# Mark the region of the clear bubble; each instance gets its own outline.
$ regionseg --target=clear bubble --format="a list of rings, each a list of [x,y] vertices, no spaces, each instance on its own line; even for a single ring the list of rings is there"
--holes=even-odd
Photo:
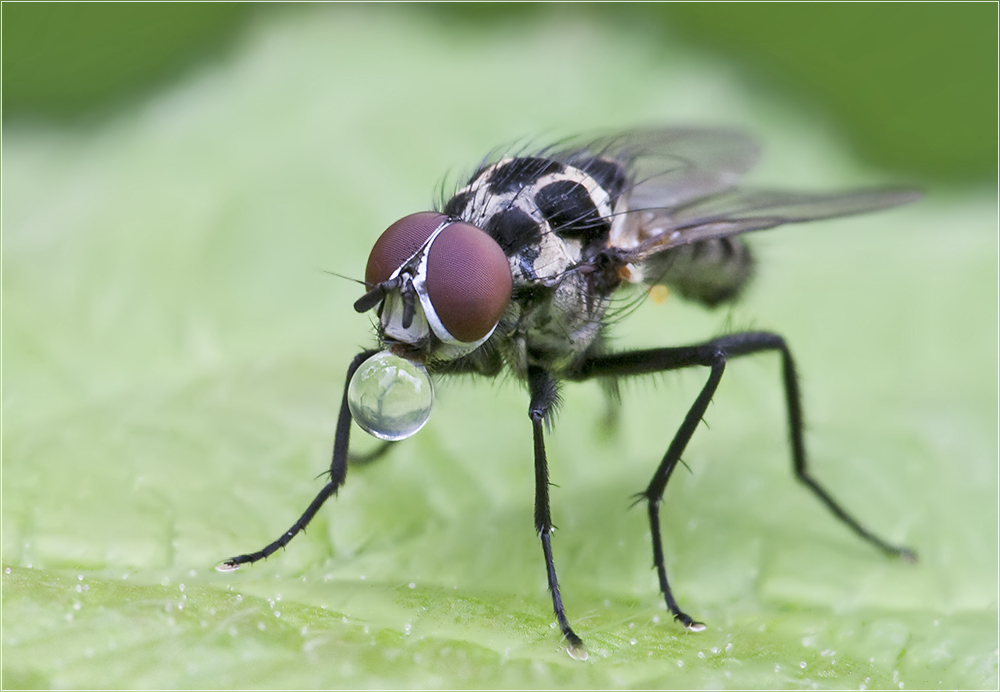
[[[378,353],[363,363],[354,374],[348,389],[348,404],[355,422],[368,433],[380,439],[394,441],[404,439],[418,432],[428,420],[433,402],[433,387],[426,370],[421,364],[394,355],[386,349]]]

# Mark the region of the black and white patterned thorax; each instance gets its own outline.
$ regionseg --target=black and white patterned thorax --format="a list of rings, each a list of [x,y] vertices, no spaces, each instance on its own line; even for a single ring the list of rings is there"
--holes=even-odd
[[[626,171],[620,163],[592,157],[572,166],[545,157],[508,157],[480,169],[444,206],[443,213],[482,229],[495,239],[509,259],[513,282],[512,301],[493,338],[495,346],[484,354],[496,351],[513,370],[522,375],[530,364],[558,371],[566,369],[595,343],[613,292],[620,281],[614,268],[601,266],[600,255],[608,249],[614,226],[625,220],[622,192],[626,183]]]

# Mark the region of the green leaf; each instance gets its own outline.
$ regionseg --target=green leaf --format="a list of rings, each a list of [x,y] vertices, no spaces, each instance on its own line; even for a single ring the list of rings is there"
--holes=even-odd
[[[559,5],[512,35],[508,27],[461,32],[414,8],[333,6],[261,14],[230,54],[104,122],[70,129],[22,123],[5,127],[3,155],[3,686],[8,687],[214,688],[219,687],[661,687],[988,688],[997,686],[997,222],[994,190],[930,190],[922,203],[878,215],[772,231],[754,237],[760,275],[744,302],[725,312],[704,312],[673,297],[660,307],[648,301],[614,328],[617,348],[687,343],[748,326],[777,330],[789,338],[802,375],[813,470],[830,491],[881,535],[919,550],[918,565],[889,560],[851,534],[794,482],[789,468],[777,358],[734,360],[666,495],[662,519],[670,578],[683,607],[710,627],[695,635],[672,623],[657,592],[645,515],[629,498],[644,486],[705,377],[696,371],[625,383],[618,427],[608,428],[602,391],[594,385],[568,385],[549,446],[557,566],[570,618],[592,653],[586,664],[568,657],[554,624],[532,512],[531,440],[524,391],[515,382],[442,381],[431,423],[377,464],[351,470],[347,484],[285,552],[232,575],[212,569],[222,558],[261,547],[293,523],[320,487],[348,361],[371,340],[369,321],[351,310],[359,287],[320,270],[358,277],[379,230],[404,214],[427,208],[442,173],[456,180],[493,147],[518,137],[675,122],[737,125],[760,136],[767,153],[755,183],[819,189],[887,182],[845,158],[829,131],[792,107],[748,93],[723,65],[577,18]],[[375,445],[355,430],[358,450]]]

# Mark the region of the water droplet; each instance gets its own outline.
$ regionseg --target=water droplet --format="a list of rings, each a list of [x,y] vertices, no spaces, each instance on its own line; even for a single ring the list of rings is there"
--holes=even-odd
[[[352,377],[348,390],[348,400],[350,411],[356,423],[368,433],[380,439],[394,441],[405,439],[419,431],[429,418],[433,402],[433,386],[425,368],[421,364],[396,356],[386,349],[378,353],[363,363]]]

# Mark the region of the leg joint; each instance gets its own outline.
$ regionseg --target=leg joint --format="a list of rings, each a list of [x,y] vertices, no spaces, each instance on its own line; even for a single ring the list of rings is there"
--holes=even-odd
[[[723,346],[713,343],[709,347],[707,354],[706,352],[705,364],[711,367],[715,367],[726,364],[728,357],[727,351]]]

